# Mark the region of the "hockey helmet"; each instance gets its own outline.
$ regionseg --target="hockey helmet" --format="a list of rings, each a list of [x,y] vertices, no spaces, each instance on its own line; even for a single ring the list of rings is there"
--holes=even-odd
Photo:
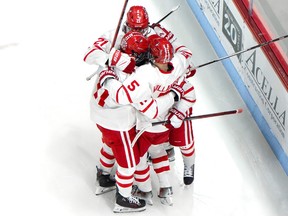
[[[145,7],[141,6],[132,6],[127,13],[127,17],[126,24],[131,30],[135,30],[140,31],[148,28],[149,20],[148,14]]]
[[[121,41],[120,47],[123,52],[135,57],[136,65],[138,66],[145,61],[149,59],[147,58],[148,46],[148,41],[143,35],[143,34],[137,31],[128,31],[123,37]]]
[[[148,37],[150,53],[151,57],[152,60],[157,63],[161,63],[164,64],[170,62],[174,56],[174,49],[170,42],[168,40],[157,35],[152,35]]]

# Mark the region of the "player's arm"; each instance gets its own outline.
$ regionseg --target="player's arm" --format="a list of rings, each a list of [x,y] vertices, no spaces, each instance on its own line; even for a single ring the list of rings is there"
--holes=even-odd
[[[184,92],[182,98],[178,102],[174,104],[172,108],[171,108],[167,117],[173,127],[177,128],[180,127],[185,117],[190,116],[192,113],[194,103],[195,105],[196,100],[196,96],[194,86],[186,79],[179,84],[179,85],[183,87]]]
[[[111,43],[112,31],[111,31],[102,35],[89,47],[84,56],[84,62],[85,62],[92,65],[99,65],[103,67],[107,64],[109,58],[109,54],[111,46]]]
[[[116,101],[115,102],[119,104],[124,105],[135,103],[139,103],[143,101],[151,98],[152,93],[148,82],[145,82],[145,78],[143,76],[142,79],[134,73],[133,73],[122,83],[115,79],[111,79],[106,82],[105,81],[104,88],[108,90],[109,94],[109,97],[113,97],[111,98]]]
[[[135,103],[131,105],[135,107],[135,108],[150,119],[154,119],[162,115],[168,111],[173,105],[174,104],[174,100],[175,94],[172,92],[168,92],[168,93],[160,97],[156,98],[151,98],[143,101],[139,103]]]

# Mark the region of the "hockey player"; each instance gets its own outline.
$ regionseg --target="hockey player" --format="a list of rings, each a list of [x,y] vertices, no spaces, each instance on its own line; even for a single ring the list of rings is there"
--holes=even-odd
[[[98,38],[91,47],[89,47],[84,57],[84,61],[89,64],[94,65],[98,65],[98,73],[108,66],[115,68],[123,71],[127,73],[131,73],[134,69],[135,63],[134,59],[125,54],[121,54],[119,51],[114,49],[110,52],[111,48],[111,44],[113,39],[114,31],[108,31]],[[126,21],[123,27],[123,31],[119,33],[118,37],[115,44],[115,48],[119,47],[120,42],[123,37],[124,33],[132,29],[141,32],[146,35],[150,34],[154,32],[149,26],[149,19],[148,14],[146,10],[143,6],[132,6],[127,13]],[[115,188],[115,181],[110,179],[110,174],[114,164],[114,157],[112,154],[112,150],[106,145],[104,145],[100,152],[100,168],[97,167],[97,180],[100,186],[96,192],[98,194],[108,191]],[[110,57],[114,55],[115,51],[122,58],[117,61],[108,61]],[[92,118],[98,115],[92,114]],[[124,79],[125,73],[122,78]],[[95,122],[95,118],[93,121]]]
[[[150,51],[153,57],[153,63],[138,68],[136,72],[130,76],[122,83],[114,79],[105,83],[105,86],[108,91],[110,96],[115,99],[117,103],[124,104],[133,104],[141,113],[138,117],[138,129],[141,129],[141,124],[144,124],[148,122],[146,115],[142,115],[149,110],[151,113],[150,100],[151,96],[157,98],[170,92],[171,88],[175,92],[179,99],[183,92],[181,88],[175,88],[177,82],[186,72],[189,65],[189,59],[192,55],[190,51],[183,46],[179,46],[174,57],[174,51],[172,46],[169,41],[156,35],[153,35],[150,44]],[[167,155],[162,145],[160,148],[159,145],[168,140],[169,134],[169,130],[163,126],[158,126],[151,129],[152,133],[146,132],[147,136],[141,136],[139,141],[141,144],[140,155],[143,156],[151,145],[150,150],[154,160],[154,169],[159,176],[162,175],[159,179],[160,185],[160,189],[158,195],[165,204],[172,204],[171,198],[172,190],[169,180],[167,177],[167,171],[169,171],[169,164]],[[101,84],[105,82],[105,79],[117,77],[113,73],[113,71],[104,71],[100,73],[101,80]],[[155,110],[155,116],[151,118],[155,120],[163,120],[168,110],[174,104],[173,100],[171,104],[167,103],[168,107],[165,112],[158,115],[157,110]],[[143,120],[143,116],[145,117],[144,121],[140,121]],[[166,162],[165,166],[162,165]]]
[[[96,91],[99,86],[95,85],[91,99],[90,105],[91,117],[92,121],[96,123],[98,128],[102,134],[103,145],[100,151],[100,168],[97,167],[97,182],[99,185],[96,190],[96,194],[100,194],[115,189],[115,179],[110,175],[116,159],[118,165],[116,173],[116,180],[118,183],[118,189],[116,195],[116,200],[114,212],[139,211],[145,210],[145,202],[131,195],[131,190],[134,177],[134,171],[139,159],[137,145],[133,149],[130,144],[135,135],[135,112],[133,107],[129,106],[115,106],[110,109],[103,109],[101,102],[97,104],[94,99],[98,97]],[[85,54],[84,61],[89,64],[98,65],[98,71],[101,71],[108,66],[118,69],[117,74],[120,80],[124,80],[127,75],[133,71],[136,64],[135,58],[120,52],[115,49],[111,52],[111,44],[113,39],[114,31],[109,31],[98,38]],[[115,47],[119,47],[120,42],[125,32],[130,29],[134,29],[138,31],[148,33],[149,29],[149,21],[147,12],[145,8],[141,6],[132,6],[127,13],[127,19],[122,31],[118,36]],[[145,52],[145,45],[138,47],[139,54]],[[114,62],[112,58],[115,54],[122,57]],[[117,118],[115,122],[115,114]]]
[[[108,54],[110,50],[112,35],[114,34],[110,31],[108,34],[104,34],[102,38],[101,36],[88,51],[85,56],[84,61],[90,64],[96,64],[105,67],[107,63],[113,67],[119,68],[127,73],[131,73],[133,70],[133,66],[135,63],[132,58],[127,57],[129,56],[122,55],[121,61],[119,61],[113,65],[112,62],[114,61],[108,61],[109,57],[113,56],[114,52]],[[101,187],[102,186],[101,190],[109,190],[115,187],[115,181],[112,179],[110,179],[110,174],[115,160],[112,149],[107,145],[103,145],[103,148],[101,149],[100,164],[100,169],[97,170],[97,178]],[[122,29],[125,31],[134,27],[136,30],[147,34],[152,31],[148,26],[148,16],[146,10],[141,6],[132,6],[127,14],[127,19],[125,27]],[[92,113],[91,114],[92,120],[96,115]],[[99,67],[99,71],[103,68]],[[120,34],[119,39],[122,37]],[[107,123],[109,120],[107,118]],[[140,207],[137,211],[141,209]],[[134,18],[137,17],[137,20]],[[93,105],[90,106],[93,107]]]
[[[183,163],[184,161],[183,181],[185,185],[191,185],[194,180],[194,171],[195,157],[194,138],[193,133],[192,122],[188,121],[183,123],[180,128],[171,127],[170,137],[169,141],[166,142],[165,147],[170,162],[175,160],[174,157],[175,153],[174,152],[174,146],[179,147],[182,155]],[[177,39],[172,32],[166,29],[159,24],[154,27],[156,34],[169,40],[176,49],[177,47]],[[193,64],[190,60],[188,70],[185,77],[186,80],[194,76],[196,72],[196,69],[193,69]],[[192,114],[192,109],[191,112],[182,112],[188,116]],[[193,106],[194,102],[189,105]]]
[[[135,110],[129,105],[120,106],[112,101],[110,104],[106,98],[108,95],[107,91],[102,92],[98,90],[103,78],[112,71],[107,68],[101,72],[97,80],[98,84],[95,87],[93,96],[91,99],[91,117],[101,132],[104,145],[101,151],[100,165],[102,169],[99,169],[97,175],[99,183],[101,187],[96,187],[102,190],[109,190],[114,187],[114,181],[111,180],[109,175],[114,164],[114,155],[117,161],[116,182],[117,186],[116,201],[114,212],[140,211],[145,209],[140,198],[138,205],[131,203],[131,199],[135,204],[137,199],[131,195],[132,184],[135,176],[135,181],[139,182],[139,187],[144,194],[149,195],[148,200],[151,204],[151,193],[152,189],[151,184],[147,184],[141,188],[141,182],[150,182],[149,166],[142,166],[136,169],[139,159],[138,147],[134,145],[133,150],[126,150],[131,148],[131,141],[135,136],[135,132],[134,128],[136,120]],[[141,33],[132,31],[125,34],[121,42],[121,47],[125,47],[125,53],[118,53],[121,51],[113,49],[110,54],[109,61],[125,61],[126,57],[126,53],[133,57],[137,66],[141,64],[145,63],[145,52],[148,47],[147,40]],[[150,98],[149,102],[144,101],[144,104],[149,105],[149,109],[144,112],[150,118],[155,117],[156,111],[161,115],[161,106],[164,111],[168,110],[167,103],[170,99],[172,105],[174,102],[174,94],[170,93],[160,98]],[[114,69],[117,74],[118,80],[123,81],[127,76],[127,69],[129,65],[123,69],[124,72]],[[127,163],[127,156],[129,152],[133,152],[132,158],[131,156]],[[130,137],[123,138],[127,132]],[[107,170],[104,175],[103,170]],[[122,135],[120,139],[118,134]],[[134,159],[135,163],[131,163]],[[133,50],[130,46],[133,45]]]
[[[118,65],[113,65],[113,63],[108,61],[111,48],[112,41],[115,34],[115,30],[110,30],[102,35],[95,41],[91,47],[89,47],[84,57],[84,61],[89,64],[96,65],[103,67],[107,66],[108,63],[112,67],[118,67],[120,70],[124,68],[119,65],[123,62],[119,62]],[[127,13],[126,21],[123,26],[122,31],[119,32],[117,39],[115,43],[115,47],[119,48],[120,42],[125,33],[131,30],[138,31],[146,36],[149,34],[154,34],[153,29],[149,27],[149,19],[148,14],[145,7],[141,6],[131,6]],[[126,64],[130,64],[128,60]],[[99,71],[103,70],[100,67]],[[123,66],[126,67],[127,65]]]

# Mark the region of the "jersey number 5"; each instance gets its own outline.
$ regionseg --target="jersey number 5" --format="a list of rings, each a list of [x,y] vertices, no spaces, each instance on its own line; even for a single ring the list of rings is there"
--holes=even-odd
[[[137,86],[139,86],[139,83],[135,80],[133,80],[130,85],[127,86],[127,87],[130,91],[134,91]]]

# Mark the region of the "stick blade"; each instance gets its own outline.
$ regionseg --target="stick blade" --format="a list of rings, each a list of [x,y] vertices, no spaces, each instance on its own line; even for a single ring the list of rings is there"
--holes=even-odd
[[[172,10],[173,12],[177,10],[178,10],[178,9],[180,6],[180,4],[178,5],[174,8]]]
[[[242,113],[244,111],[242,110],[244,109],[240,108],[238,109],[237,109],[236,113]]]

